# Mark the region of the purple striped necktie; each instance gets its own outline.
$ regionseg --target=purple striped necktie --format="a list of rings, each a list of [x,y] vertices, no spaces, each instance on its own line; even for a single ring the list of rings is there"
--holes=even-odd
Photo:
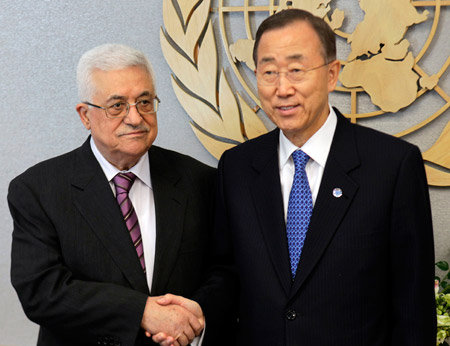
[[[145,273],[145,265],[141,233],[137,215],[129,197],[129,192],[136,177],[132,172],[128,172],[126,173],[118,173],[113,179],[116,190],[116,198],[119,205],[127,227],[130,233],[131,238],[133,242],[142,267]]]

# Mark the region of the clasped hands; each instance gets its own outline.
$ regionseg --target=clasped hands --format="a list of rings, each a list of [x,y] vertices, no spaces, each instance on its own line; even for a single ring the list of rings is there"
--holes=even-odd
[[[148,297],[140,327],[144,329],[147,336],[152,338],[153,341],[163,346],[185,346],[191,343],[196,336],[199,336],[203,329],[205,324],[204,316],[201,308],[198,303],[183,297],[170,294],[158,297]]]

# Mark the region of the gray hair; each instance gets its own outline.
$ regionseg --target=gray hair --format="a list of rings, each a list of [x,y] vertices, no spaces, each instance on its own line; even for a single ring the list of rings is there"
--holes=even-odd
[[[123,69],[128,67],[137,66],[144,68],[149,73],[156,93],[156,86],[153,69],[150,62],[142,52],[131,47],[119,44],[105,44],[96,47],[84,53],[79,61],[77,69],[77,77],[78,93],[81,101],[91,101],[90,99],[93,95],[95,91],[95,86],[92,77],[92,73],[95,69],[106,71]]]

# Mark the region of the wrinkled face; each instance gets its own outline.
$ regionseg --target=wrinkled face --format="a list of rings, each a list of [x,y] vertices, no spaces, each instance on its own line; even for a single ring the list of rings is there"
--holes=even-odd
[[[93,108],[81,103],[76,108],[85,127],[89,130],[98,149],[107,160],[116,167],[122,170],[131,168],[151,146],[157,136],[157,123],[156,114],[152,114],[141,116],[135,106],[130,106],[129,114],[125,118],[111,119],[106,117],[103,109]],[[95,87],[95,91],[91,103],[102,107],[115,101],[125,101],[132,104],[143,98],[154,97],[155,93],[152,80],[147,71],[141,67],[134,66],[118,70],[105,71],[99,70],[94,71],[92,76]]]
[[[258,92],[262,107],[273,123],[279,127],[291,142],[300,147],[321,127],[326,120],[329,113],[328,98],[328,93],[334,90],[337,82],[340,65],[338,60],[319,68],[315,68],[327,63],[322,54],[323,49],[319,37],[308,22],[299,21],[282,28],[267,31],[261,37],[257,52],[258,61],[256,70],[258,86]],[[308,70],[314,69],[305,73],[300,82],[292,83],[285,73],[281,73],[275,84],[269,86],[260,84],[260,76],[264,73],[288,72],[295,73],[299,70]]]

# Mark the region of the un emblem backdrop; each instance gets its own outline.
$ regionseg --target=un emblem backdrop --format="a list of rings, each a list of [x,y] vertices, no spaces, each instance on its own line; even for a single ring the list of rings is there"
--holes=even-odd
[[[448,71],[450,63],[450,39],[440,31],[448,27],[450,1],[370,0],[349,1],[303,0],[284,1],[266,0],[217,0],[163,0],[163,26],[159,33],[164,56],[172,71],[172,86],[179,102],[189,116],[191,128],[208,152],[218,159],[224,150],[264,133],[273,127],[261,109],[257,96],[252,51],[257,27],[266,16],[289,7],[305,9],[326,20],[337,36],[338,57],[342,64],[338,88],[331,96],[331,101],[353,122],[378,129],[419,145],[423,154],[429,185],[450,187],[450,93]],[[430,126],[439,127],[439,136],[429,137],[424,134]],[[437,64],[429,65],[430,56]]]

